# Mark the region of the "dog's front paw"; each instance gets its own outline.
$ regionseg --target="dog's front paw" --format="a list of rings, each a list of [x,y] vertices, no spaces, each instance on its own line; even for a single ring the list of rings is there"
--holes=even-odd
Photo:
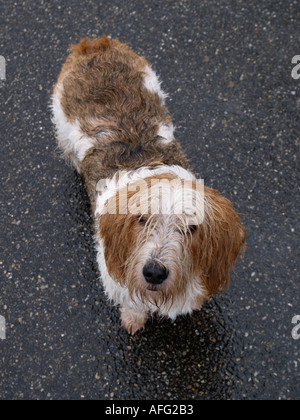
[[[121,313],[122,324],[123,326],[129,334],[133,335],[138,331],[141,329],[144,329],[146,323],[148,318],[148,316],[146,312],[139,312],[129,308],[122,308],[120,309]]]

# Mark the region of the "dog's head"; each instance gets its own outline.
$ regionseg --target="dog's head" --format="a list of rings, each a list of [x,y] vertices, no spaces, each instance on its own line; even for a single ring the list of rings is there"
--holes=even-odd
[[[104,245],[104,252],[107,268],[110,275],[116,282],[128,288],[132,300],[140,299],[145,304],[150,303],[156,305],[158,309],[163,305],[171,308],[175,300],[184,302],[188,294],[194,293],[195,309],[197,309],[197,298],[207,297],[224,289],[229,283],[231,269],[245,243],[246,232],[230,201],[220,195],[217,191],[206,188],[199,180],[188,181],[169,174],[161,174],[131,183],[120,189],[105,204],[105,210],[98,218],[100,236]]]

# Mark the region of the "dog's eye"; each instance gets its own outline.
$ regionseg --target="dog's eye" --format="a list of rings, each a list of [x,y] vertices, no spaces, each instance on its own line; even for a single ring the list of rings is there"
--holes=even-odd
[[[138,216],[138,220],[139,224],[145,226],[147,222],[147,219],[146,218],[142,216]]]
[[[189,230],[191,234],[195,233],[198,229],[198,226],[196,225],[190,225],[189,228]]]

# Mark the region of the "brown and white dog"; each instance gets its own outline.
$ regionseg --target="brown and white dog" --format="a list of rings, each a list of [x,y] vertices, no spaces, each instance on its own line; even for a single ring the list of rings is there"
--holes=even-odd
[[[246,232],[230,201],[220,195],[217,191],[206,188],[192,173],[187,159],[179,144],[175,139],[172,119],[165,105],[166,94],[162,91],[160,81],[145,58],[138,56],[128,46],[104,36],[100,39],[85,39],[73,47],[55,86],[52,100],[53,120],[56,126],[59,146],[66,158],[84,178],[91,201],[95,222],[97,257],[104,287],[108,298],[120,307],[123,326],[132,334],[144,327],[149,315],[154,313],[174,319],[181,314],[186,314],[200,309],[205,299],[225,289],[229,283],[231,269],[245,243]]]

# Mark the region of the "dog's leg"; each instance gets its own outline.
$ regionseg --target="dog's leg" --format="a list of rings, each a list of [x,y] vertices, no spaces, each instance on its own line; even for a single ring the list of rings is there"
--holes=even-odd
[[[122,322],[123,327],[127,330],[128,333],[133,335],[139,330],[144,328],[148,318],[148,314],[145,312],[138,311],[126,307],[122,307],[120,310],[121,314]]]

